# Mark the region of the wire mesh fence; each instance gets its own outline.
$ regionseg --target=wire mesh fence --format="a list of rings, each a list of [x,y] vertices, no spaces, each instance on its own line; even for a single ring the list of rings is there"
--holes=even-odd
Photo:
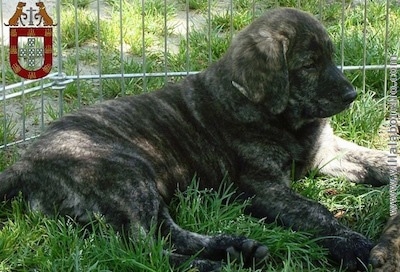
[[[225,51],[236,32],[244,27],[265,10],[278,6],[296,7],[313,13],[325,24],[336,46],[336,62],[360,91],[372,91],[383,97],[388,93],[388,64],[391,56],[398,55],[400,31],[396,29],[400,8],[397,1],[341,1],[329,0],[300,1],[280,0],[268,1],[246,0],[231,1],[203,0],[181,0],[177,1],[157,0],[49,0],[44,2],[48,15],[53,21],[53,69],[45,78],[31,80],[18,77],[10,64],[10,25],[18,9],[18,1],[0,0],[1,38],[0,57],[1,61],[0,102],[0,144],[2,148],[37,137],[48,123],[73,110],[106,99],[150,91],[192,73],[196,73],[219,58]],[[36,0],[26,0],[22,10],[27,16],[19,18],[18,25],[38,22],[39,18],[34,16],[39,10]],[[39,40],[37,47],[43,42]]]

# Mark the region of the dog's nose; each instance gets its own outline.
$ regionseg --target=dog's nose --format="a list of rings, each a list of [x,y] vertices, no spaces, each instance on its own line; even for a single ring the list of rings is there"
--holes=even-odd
[[[343,96],[342,94],[342,100],[345,102],[349,103],[353,102],[356,98],[357,96],[357,92],[353,90],[351,90],[347,91]]]

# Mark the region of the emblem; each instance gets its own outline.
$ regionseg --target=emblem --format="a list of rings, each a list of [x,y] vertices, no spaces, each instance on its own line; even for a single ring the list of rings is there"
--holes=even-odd
[[[47,12],[43,2],[36,2],[37,9],[31,7],[24,12],[24,8],[27,4],[23,2],[18,2],[15,12],[6,25],[10,27],[10,44],[9,57],[10,65],[13,71],[20,76],[27,79],[36,79],[41,78],[49,74],[52,68],[52,57],[53,31],[52,26],[55,26],[52,19]]]

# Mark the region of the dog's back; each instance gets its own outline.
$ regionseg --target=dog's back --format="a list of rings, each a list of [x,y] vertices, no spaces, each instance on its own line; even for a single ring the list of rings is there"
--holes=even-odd
[[[220,154],[213,140],[195,119],[189,111],[181,90],[176,84],[174,88],[168,88],[139,96],[122,98],[105,102],[66,116],[50,125],[48,129],[32,145],[19,162],[0,174],[0,196],[10,198],[21,192],[33,208],[48,213],[54,213],[55,206],[61,214],[66,214],[82,222],[89,221],[88,213],[102,213],[108,221],[118,227],[142,217],[138,212],[150,214],[158,210],[157,203],[161,196],[167,203],[179,184],[183,189],[195,174],[216,182],[222,180],[224,173],[223,161],[224,154]],[[129,207],[129,202],[137,207]],[[204,146],[211,147],[204,150]]]

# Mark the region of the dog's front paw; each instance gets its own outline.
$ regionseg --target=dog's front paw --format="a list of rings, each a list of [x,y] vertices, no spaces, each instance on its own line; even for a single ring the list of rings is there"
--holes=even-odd
[[[378,243],[372,250],[370,256],[370,262],[373,268],[374,268],[373,272],[396,272],[400,271],[400,254],[399,241],[393,242],[387,241],[387,243],[385,242]]]
[[[382,235],[379,240],[377,245],[372,249],[370,256],[370,262],[374,268],[374,272],[393,272],[400,271],[400,214],[389,221]]]
[[[226,255],[228,254],[230,260],[235,260],[242,261],[245,267],[264,267],[265,263],[268,258],[269,252],[267,247],[256,241],[243,237],[238,237],[226,235],[220,235],[214,238],[215,247],[219,249],[214,252],[220,251],[223,247]]]
[[[356,232],[349,230],[344,230],[334,236],[324,239],[323,245],[327,247],[330,252],[330,256],[336,261],[340,263],[350,271],[363,271],[367,270],[368,263],[370,250],[372,249],[373,245],[371,241],[364,236]]]
[[[269,252],[267,247],[253,240],[249,239],[246,239],[241,242],[235,245],[230,246],[226,250],[231,257],[238,260],[242,259],[245,266],[262,266],[267,259],[269,254]]]

